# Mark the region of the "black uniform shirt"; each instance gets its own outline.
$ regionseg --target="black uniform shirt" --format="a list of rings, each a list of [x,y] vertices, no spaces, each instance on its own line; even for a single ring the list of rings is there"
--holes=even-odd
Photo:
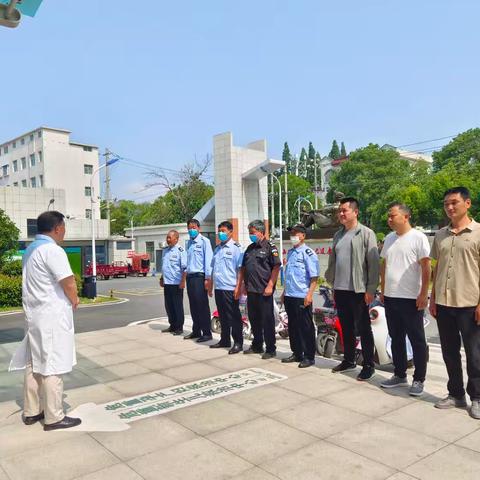
[[[265,239],[262,241],[250,244],[247,248],[244,254],[242,265],[245,269],[245,283],[247,292],[254,293],[263,293],[270,279],[273,268],[280,265],[280,260],[277,247],[271,242]]]

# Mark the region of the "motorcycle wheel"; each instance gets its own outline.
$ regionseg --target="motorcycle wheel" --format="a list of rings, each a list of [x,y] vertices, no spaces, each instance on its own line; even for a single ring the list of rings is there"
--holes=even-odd
[[[316,338],[316,349],[318,354],[322,356],[324,355],[325,348],[326,342],[329,336],[323,333],[319,333]]]
[[[217,333],[221,333],[221,326],[219,317],[215,316],[213,316],[211,320],[211,328],[212,332]]]
[[[284,339],[288,338],[289,336],[288,334],[288,330],[284,329],[284,330],[279,331],[279,336]]]
[[[335,346],[335,343],[333,339],[328,337],[325,343],[325,344],[323,356],[326,358],[331,358],[333,354]]]

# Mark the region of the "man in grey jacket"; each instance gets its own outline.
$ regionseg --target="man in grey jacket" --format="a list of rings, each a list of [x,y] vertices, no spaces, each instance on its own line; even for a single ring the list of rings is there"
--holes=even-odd
[[[368,306],[373,300],[379,281],[379,256],[375,233],[358,221],[359,205],[357,200],[352,197],[346,197],[341,200],[338,213],[340,222],[343,226],[334,234],[332,251],[325,276],[327,281],[333,286],[336,305],[343,333],[344,347],[344,360],[331,370],[334,373],[350,371],[356,368],[355,354],[356,344],[356,330],[360,336],[363,356],[363,368],[357,377],[359,381],[369,380],[375,373],[374,360],[374,340],[370,322]]]

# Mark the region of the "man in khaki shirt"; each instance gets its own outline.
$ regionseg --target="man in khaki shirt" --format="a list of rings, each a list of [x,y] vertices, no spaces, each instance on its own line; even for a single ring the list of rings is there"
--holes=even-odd
[[[468,381],[466,390],[472,401],[470,414],[473,418],[480,419],[480,224],[469,218],[468,211],[471,206],[471,198],[468,189],[464,187],[456,187],[444,192],[444,209],[450,221],[449,225],[438,231],[435,237],[430,256],[437,261],[433,276],[433,285],[430,303],[430,312],[437,320],[443,358],[446,365],[449,379],[447,387],[449,393],[447,397],[437,402],[435,406],[442,409],[457,407],[462,408],[467,406],[466,402],[460,351],[462,339],[465,351]]]

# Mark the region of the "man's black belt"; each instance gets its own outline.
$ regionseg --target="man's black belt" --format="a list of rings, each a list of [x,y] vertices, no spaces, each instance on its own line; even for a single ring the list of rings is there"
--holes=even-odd
[[[195,272],[197,273],[193,273],[187,274],[187,278],[200,277],[205,277],[205,274],[202,272]]]

